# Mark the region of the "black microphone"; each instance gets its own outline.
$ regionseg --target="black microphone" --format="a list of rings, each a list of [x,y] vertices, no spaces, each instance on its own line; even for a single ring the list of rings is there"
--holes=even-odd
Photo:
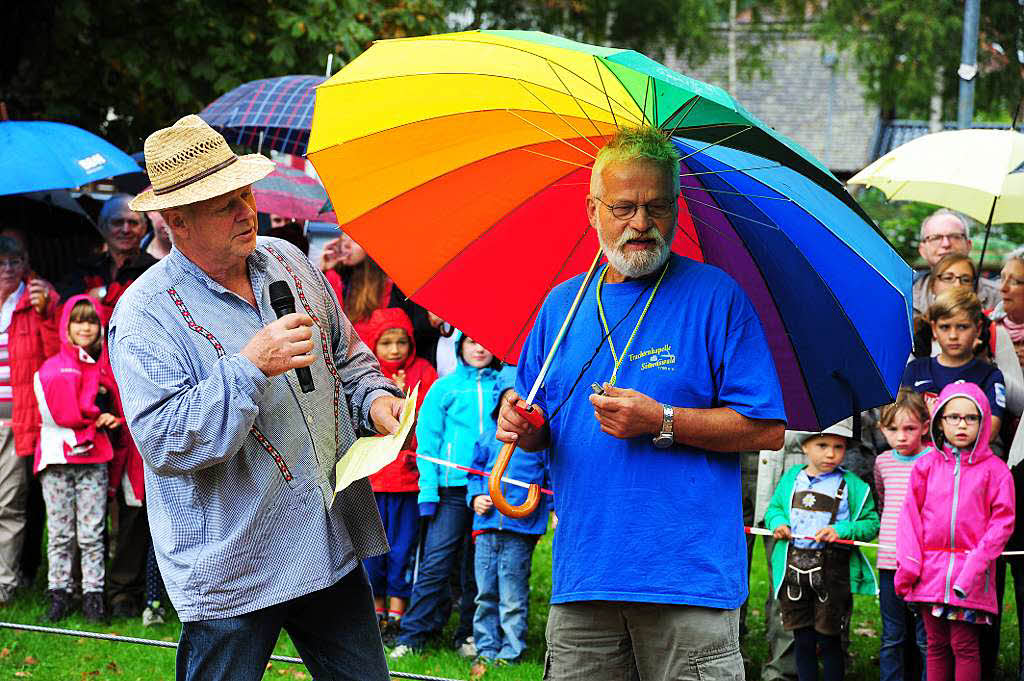
[[[296,312],[294,297],[288,284],[284,280],[272,282],[269,286],[270,303],[278,318]],[[302,392],[307,393],[312,392],[315,388],[309,367],[302,367],[294,369]]]

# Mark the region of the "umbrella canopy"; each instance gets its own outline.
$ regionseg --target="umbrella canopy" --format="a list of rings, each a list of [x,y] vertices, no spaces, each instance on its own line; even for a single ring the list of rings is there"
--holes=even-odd
[[[781,380],[791,428],[819,429],[850,415],[855,404],[861,408],[892,401],[910,348],[910,271],[840,184],[816,159],[757,120],[723,91],[673,72],[635,52],[595,47],[537,33],[483,31],[377,43],[319,88],[308,155],[325,183],[340,222],[409,296],[513,363],[540,305],[552,286],[586,270],[599,246],[584,212],[594,154],[620,126],[654,125],[673,137],[681,156],[680,224],[672,246],[677,253],[722,267],[744,287],[759,313]]]
[[[849,183],[879,188],[890,200],[920,201],[960,211],[983,223],[999,224],[1024,221],[1024,134],[1011,130],[969,129],[946,131],[922,136],[900,146],[872,163],[850,179]]]
[[[274,171],[251,186],[258,210],[267,213],[271,213],[299,221],[308,220],[325,220],[324,215],[320,212],[327,200],[327,193],[321,184],[314,178],[299,170],[277,163]]]
[[[141,170],[138,164],[129,156],[101,138],[85,130],[64,123],[28,121],[2,121],[0,125],[0,195],[26,193],[78,187],[94,181]]]
[[[254,148],[259,145],[260,135],[264,135],[263,146],[288,154],[301,155],[306,153],[313,112],[314,88],[325,80],[322,76],[304,75],[291,75],[252,81],[239,86],[218,98],[199,113],[200,117],[223,134],[229,143]]]

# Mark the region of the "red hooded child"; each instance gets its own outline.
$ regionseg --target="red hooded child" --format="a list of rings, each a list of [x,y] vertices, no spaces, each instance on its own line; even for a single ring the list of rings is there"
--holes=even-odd
[[[436,370],[425,359],[417,357],[412,324],[407,314],[399,308],[387,308],[374,311],[369,320],[359,325],[358,334],[377,357],[384,375],[393,379],[398,372],[404,372],[404,385],[407,393],[420,383],[416,407],[418,411],[430,387],[437,378]],[[418,472],[414,456],[416,445],[414,435],[407,450],[403,450],[396,460],[369,478],[374,492],[418,492]],[[383,359],[375,352],[378,342],[385,332],[392,329],[402,329],[409,339],[410,349],[408,356],[400,362],[391,362]]]

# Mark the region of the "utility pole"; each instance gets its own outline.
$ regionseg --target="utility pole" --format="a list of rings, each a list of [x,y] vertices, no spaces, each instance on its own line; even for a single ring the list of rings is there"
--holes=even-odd
[[[974,80],[977,74],[977,50],[979,38],[980,8],[980,0],[966,0],[965,4],[961,59],[961,63],[958,70],[959,82],[958,117],[958,128],[966,129],[971,127],[974,108]]]
[[[728,49],[728,88],[729,94],[735,96],[735,92],[737,77],[737,53],[736,44],[737,22],[737,0],[730,0],[729,11],[729,18],[727,39]]]

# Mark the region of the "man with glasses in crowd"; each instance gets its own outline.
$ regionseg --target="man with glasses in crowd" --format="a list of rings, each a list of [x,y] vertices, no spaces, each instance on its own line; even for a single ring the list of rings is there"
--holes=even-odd
[[[57,284],[63,300],[77,294],[87,294],[97,299],[101,304],[104,325],[112,313],[115,304],[129,284],[158,260],[140,248],[148,227],[143,214],[129,209],[128,204],[132,197],[127,194],[117,194],[107,200],[100,212],[97,227],[105,243],[104,251],[79,263],[78,267]]]
[[[928,266],[928,270],[921,270],[915,273],[912,292],[915,315],[925,315],[932,301],[931,284],[931,270],[943,256],[952,253],[969,255],[972,247],[969,231],[969,220],[959,213],[946,209],[939,209],[922,222],[918,249],[919,253]],[[978,281],[977,294],[985,310],[994,309],[1000,301],[999,283],[982,277]]]

